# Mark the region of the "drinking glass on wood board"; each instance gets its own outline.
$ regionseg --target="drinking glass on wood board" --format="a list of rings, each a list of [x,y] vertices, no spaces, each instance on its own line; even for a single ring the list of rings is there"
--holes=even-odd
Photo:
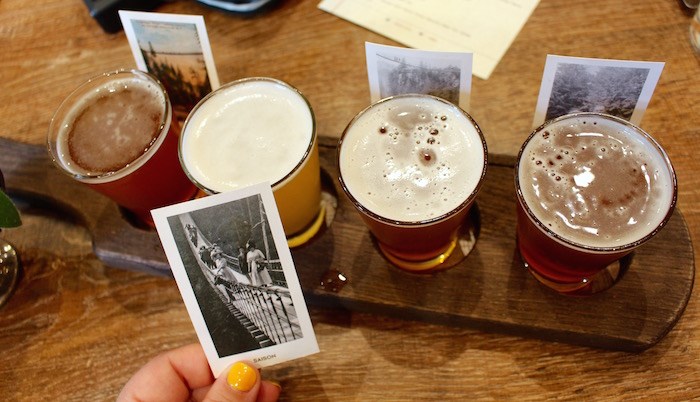
[[[344,191],[373,235],[380,250],[391,263],[404,270],[415,272],[429,272],[450,267],[461,261],[472,249],[476,240],[474,231],[467,231],[468,241],[460,241],[466,227],[473,227],[469,225],[470,211],[484,178],[487,167],[487,152],[486,143],[478,125],[469,114],[450,102],[434,96],[419,94],[405,94],[382,99],[363,110],[350,122],[340,138],[338,151],[339,180]]]
[[[202,99],[189,114],[184,124],[179,150],[182,165],[190,180],[208,194],[219,193],[263,182],[270,182],[289,247],[295,247],[307,243],[321,229],[326,212],[321,202],[321,190],[320,167],[314,114],[308,101],[297,89],[280,80],[264,77],[252,77],[234,81],[222,86]]]
[[[611,287],[625,271],[623,258],[654,236],[669,220],[676,204],[677,188],[675,172],[666,153],[650,135],[628,121],[613,116],[597,113],[574,113],[556,118],[537,128],[528,138],[520,150],[515,173],[515,187],[517,195],[517,242],[520,255],[529,272],[540,282],[560,293],[582,295],[595,293]]]
[[[150,74],[136,70],[119,70],[94,77],[78,87],[62,102],[52,118],[48,132],[47,146],[54,164],[68,175],[109,197],[136,219],[137,224],[152,227],[153,223],[149,210],[191,199],[198,189],[190,182],[180,166],[177,149],[179,135],[177,124],[173,123],[171,106],[167,93],[159,81]]]

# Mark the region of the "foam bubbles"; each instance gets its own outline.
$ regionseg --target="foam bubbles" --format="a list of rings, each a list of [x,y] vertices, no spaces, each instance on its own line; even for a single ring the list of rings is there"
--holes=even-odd
[[[79,175],[93,177],[112,173],[127,168],[154,144],[162,128],[165,110],[163,93],[151,84],[143,80],[124,76],[102,84],[77,101],[73,109],[68,112],[62,125],[57,144],[57,151],[65,165]]]
[[[371,211],[389,219],[408,222],[427,220],[444,214],[454,209],[467,199],[476,187],[483,171],[484,155],[481,138],[468,118],[456,107],[428,98],[398,98],[375,106],[367,113],[359,117],[344,135],[340,158],[340,167],[345,185],[357,200]],[[372,188],[371,193],[365,189]]]
[[[261,80],[240,81],[234,85],[220,88],[216,93],[191,114],[183,134],[182,156],[189,173],[200,183],[212,190],[222,192],[266,181],[273,184],[281,180],[294,169],[304,157],[312,140],[314,125],[312,113],[304,98],[292,89],[278,82]],[[375,134],[380,136],[379,127],[375,127]]]
[[[655,148],[649,140],[635,135],[633,129],[617,122],[590,118],[572,123],[560,122],[535,135],[524,150],[519,171],[519,179],[524,196],[536,216],[559,234],[577,243],[593,246],[617,246],[635,241],[655,229],[664,217],[672,196],[672,178],[664,163],[663,157],[654,153]],[[647,166],[654,166],[652,173]]]

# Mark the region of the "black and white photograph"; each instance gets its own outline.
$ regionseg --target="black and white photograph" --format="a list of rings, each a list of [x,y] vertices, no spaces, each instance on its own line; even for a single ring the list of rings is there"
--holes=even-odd
[[[236,191],[219,194],[152,211],[158,232],[182,296],[214,373],[219,372],[235,360],[245,359],[258,363],[262,367],[317,352],[318,348],[296,273],[269,185],[259,185]]]
[[[159,79],[166,89],[173,105],[175,114],[180,117],[186,116],[199,100],[218,87],[219,83],[206,30],[202,16],[126,11],[121,10],[119,14],[138,69],[151,73]]]
[[[440,97],[453,103],[468,111],[470,98],[472,67],[472,53],[427,51],[382,45],[366,42],[366,59],[371,98],[372,102],[394,95],[410,93],[427,94]]]
[[[650,100],[665,63],[581,58],[549,55],[546,62],[533,126],[536,127],[549,120],[566,114],[578,112],[597,112],[617,116],[635,124],[639,124]]]

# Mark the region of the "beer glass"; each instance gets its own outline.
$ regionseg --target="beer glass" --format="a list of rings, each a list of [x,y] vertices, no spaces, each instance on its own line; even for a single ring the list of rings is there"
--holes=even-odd
[[[576,113],[554,119],[537,128],[528,138],[520,150],[515,172],[515,185],[517,196],[517,236],[518,250],[527,269],[540,282],[560,293],[584,295],[599,292],[613,285],[624,270],[618,261],[654,236],[670,219],[676,203],[677,189],[675,172],[665,152],[653,138],[638,127],[620,118],[598,113]]]
[[[136,224],[154,227],[150,210],[190,199],[196,194],[197,188],[190,182],[180,166],[177,152],[178,132],[172,121],[171,105],[167,93],[158,80],[149,74],[136,70],[119,70],[94,77],[77,88],[62,102],[52,118],[48,132],[48,150],[55,165],[74,179],[87,185],[112,199],[136,219]]]
[[[289,246],[294,247],[304,244],[316,234],[322,225],[324,212],[321,202],[320,168],[314,114],[306,98],[296,89],[283,81],[264,77],[255,77],[237,80],[223,86],[204,97],[189,114],[185,122],[179,149],[181,164],[192,181],[208,195],[236,189],[262,182],[270,182]]]
[[[373,235],[379,248],[385,257],[397,267],[414,272],[428,272],[449,267],[459,261],[449,260],[458,245],[459,232],[468,216],[487,169],[487,150],[485,141],[477,123],[459,107],[441,98],[419,94],[405,94],[382,99],[363,110],[348,124],[341,137],[338,149],[339,180],[344,191]]]
[[[689,29],[690,41],[693,47],[696,51],[700,53],[700,6],[694,14],[694,16],[691,21]]]

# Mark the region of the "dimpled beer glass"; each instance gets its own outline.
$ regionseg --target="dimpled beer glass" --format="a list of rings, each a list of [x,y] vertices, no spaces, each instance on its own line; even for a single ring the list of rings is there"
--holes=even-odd
[[[636,126],[620,118],[598,113],[577,113],[556,118],[536,129],[525,142],[519,153],[515,174],[515,184],[517,195],[517,241],[520,254],[527,268],[538,281],[561,293],[583,295],[598,292],[612,286],[624,270],[617,261],[654,236],[670,219],[676,202],[677,186],[674,170],[665,152],[653,138]]]
[[[340,138],[338,153],[339,177],[342,187],[374,237],[380,250],[391,263],[402,269],[415,272],[428,272],[449,267],[450,256],[456,249],[460,229],[465,222],[485,175],[487,166],[487,148],[482,134],[477,124],[466,112],[446,100],[429,95],[409,94],[385,98],[364,109],[349,124]]]
[[[150,210],[191,199],[198,190],[188,179],[180,167],[177,150],[178,132],[171,122],[172,116],[170,101],[165,90],[158,80],[146,73],[136,70],[121,70],[96,76],[79,87],[62,102],[51,121],[48,133],[48,149],[55,165],[68,175],[111,198],[135,217],[138,224],[153,226]]]
[[[320,168],[314,115],[310,104],[300,92],[285,82],[271,78],[253,77],[231,82],[214,91],[201,100],[190,113],[185,122],[179,149],[182,166],[193,182],[208,194],[214,194],[264,182],[270,182],[289,246],[294,247],[303,244],[312,238],[322,226],[324,210],[321,204]]]

